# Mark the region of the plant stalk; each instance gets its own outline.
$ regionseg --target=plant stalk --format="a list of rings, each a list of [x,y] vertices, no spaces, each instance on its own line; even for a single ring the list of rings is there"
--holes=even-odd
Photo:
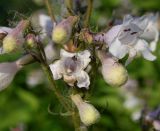
[[[48,11],[49,15],[51,18],[53,22],[57,23],[56,19],[55,18],[53,8],[52,8],[50,3],[49,0],[44,0],[46,6]]]
[[[90,18],[92,12],[93,4],[93,0],[87,0],[88,7],[86,12],[86,16],[84,22],[84,27],[88,27]]]

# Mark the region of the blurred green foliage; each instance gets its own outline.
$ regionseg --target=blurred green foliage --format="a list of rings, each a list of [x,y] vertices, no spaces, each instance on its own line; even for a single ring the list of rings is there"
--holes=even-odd
[[[47,81],[33,88],[29,87],[26,83],[26,79],[29,71],[30,73],[35,69],[39,68],[39,64],[34,64],[28,66],[18,73],[15,78],[12,84],[5,90],[0,93],[0,131],[7,131],[12,128],[16,127],[20,124],[23,124],[26,131],[73,131],[73,125],[71,121],[68,121],[68,117],[60,115],[60,112],[64,112],[62,108],[59,104],[52,91],[48,87]],[[120,88],[112,87],[108,86],[104,81],[100,73],[95,75],[95,84],[93,88],[93,92],[91,97],[91,101],[99,110],[102,116],[99,122],[89,128],[92,131],[141,131],[139,122],[134,122],[131,118],[132,111],[128,110],[123,106],[124,98],[119,92]],[[154,62],[147,61],[141,58],[135,59],[127,68],[130,76],[138,81],[140,85],[140,90],[137,95],[146,100],[148,105],[153,108],[159,105],[160,95],[160,46],[156,50],[157,60]],[[15,11],[24,15],[24,16],[28,16],[35,11],[46,6],[42,5],[36,5],[33,1],[29,0],[1,0],[0,3],[0,25],[8,25],[12,21],[14,21]],[[99,6],[94,8],[91,22],[94,27],[98,25],[97,22],[98,18],[103,17],[110,19],[113,11],[123,5],[122,1],[118,0],[99,0]],[[159,11],[160,7],[160,0],[132,0],[133,4],[132,10],[136,10],[138,13],[138,15],[147,11]],[[12,61],[18,59],[18,54],[14,55],[6,55],[0,56],[0,62],[6,61]],[[57,81],[58,84],[65,94],[64,86],[66,85],[61,81]],[[48,108],[50,107],[53,114],[49,113]]]

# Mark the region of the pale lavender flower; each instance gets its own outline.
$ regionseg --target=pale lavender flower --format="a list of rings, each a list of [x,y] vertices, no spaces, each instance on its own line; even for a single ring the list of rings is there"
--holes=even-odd
[[[129,15],[128,15],[124,17],[123,24],[114,26],[110,29],[107,33],[95,36],[97,40],[99,40],[98,39],[107,43],[107,48],[109,45],[109,51],[111,54],[119,59],[121,59],[127,55],[128,53],[129,55],[127,62],[126,60],[126,65],[131,62],[134,57],[138,55],[136,54],[140,54],[146,59],[152,61],[156,59],[156,58],[151,52],[148,43],[143,39],[139,37],[143,34],[143,33],[149,22],[149,17],[147,16],[143,16],[138,18],[134,18]]]
[[[40,38],[43,39],[47,38],[51,38],[52,31],[54,27],[56,24],[57,23],[53,23],[50,17],[41,11],[34,13],[32,18],[31,20],[32,26],[33,26],[35,30],[40,31],[41,31]]]
[[[12,81],[14,78],[14,77],[19,70],[25,65],[31,63],[33,61],[33,57],[29,54],[30,55],[26,55],[22,57],[14,62],[10,62],[2,63],[0,65],[0,91],[4,89],[9,86]]]
[[[70,53],[62,49],[61,50],[60,55],[61,59],[56,61],[56,62],[50,65],[51,70],[53,74],[53,76],[55,80],[60,79],[63,77],[64,81],[66,81],[72,87],[77,80],[77,86],[80,88],[84,87],[88,89],[90,84],[89,76],[88,75],[84,70],[88,65],[91,60],[90,57],[90,52],[87,50],[81,52],[75,53]]]
[[[0,91],[4,89],[9,86],[9,85],[12,81],[13,80],[16,73],[20,70],[21,66],[19,65],[15,62],[10,62],[12,63],[1,63],[0,66]]]

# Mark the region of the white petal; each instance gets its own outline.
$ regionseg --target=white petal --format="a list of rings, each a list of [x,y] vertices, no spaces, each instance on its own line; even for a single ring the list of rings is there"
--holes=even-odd
[[[77,80],[77,85],[79,88],[86,87],[84,88],[88,89],[90,84],[90,80],[88,74],[84,71],[79,71],[81,72],[77,72],[75,75],[75,76]]]
[[[105,42],[110,46],[112,41],[117,37],[120,30],[122,26],[123,25],[115,25],[117,26],[113,26],[105,35]]]
[[[120,59],[122,59],[128,52],[128,47],[126,45],[122,45],[120,41],[117,39],[111,44],[111,46],[109,48],[109,52],[114,56]]]
[[[144,15],[144,16],[136,18],[131,22],[135,24],[141,29],[144,30],[147,26],[149,22],[149,17],[146,15]]]
[[[88,65],[91,60],[90,57],[91,54],[90,53],[88,50],[84,50],[86,51],[83,51],[79,53],[78,52],[78,56],[83,64],[82,67],[83,65],[82,69],[85,69]]]
[[[0,54],[3,54],[3,49],[4,48],[0,47]]]
[[[56,48],[56,47],[52,41],[50,41],[46,46],[45,48],[44,48],[47,59],[47,60],[49,63],[54,61],[54,60],[59,58],[60,56],[59,57],[60,53],[60,52],[59,48]]]
[[[152,52],[156,50],[157,42],[156,41],[152,41],[151,43],[150,41],[150,49]]]
[[[12,81],[15,75],[20,68],[18,68],[15,62],[13,63],[1,63],[0,66],[0,91],[4,89],[9,86],[9,85]]]
[[[56,62],[50,65],[49,65],[53,75],[54,80],[56,80],[62,78],[62,73],[61,62],[62,61],[58,60]]]
[[[7,33],[7,34],[11,32],[13,30],[11,28],[5,27],[0,27],[0,33]]]
[[[47,35],[51,36],[52,30],[53,30],[53,26],[54,26],[52,21],[50,17],[44,14],[40,14],[39,17],[39,23],[42,28],[43,33],[45,33]]]
[[[158,42],[159,38],[159,31],[156,27],[155,29],[155,39],[150,43],[150,47],[151,51],[155,51],[156,50],[156,46]]]
[[[130,15],[125,15],[123,19],[123,24],[129,24],[133,19],[134,18]]]
[[[155,129],[158,131],[160,130],[160,121],[156,120],[154,120],[153,123],[154,130]]]
[[[135,49],[134,48],[130,48],[129,53],[128,59],[126,60],[125,65],[126,66],[131,63],[134,58],[135,57],[137,53]]]
[[[142,39],[138,40],[137,44],[135,45],[135,49],[142,54],[142,55],[146,60],[153,61],[156,59],[156,56],[153,55],[149,49],[148,43],[144,40],[140,40]]]
[[[61,58],[68,57],[72,57],[76,55],[76,53],[71,53],[66,51],[62,49],[61,48],[60,55]]]

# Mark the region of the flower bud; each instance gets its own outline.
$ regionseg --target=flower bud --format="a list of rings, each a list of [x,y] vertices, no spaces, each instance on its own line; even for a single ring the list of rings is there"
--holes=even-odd
[[[128,75],[127,71],[123,65],[119,63],[118,62],[114,57],[109,54],[103,53],[105,52],[100,52],[99,55],[99,57],[102,63],[102,74],[105,81],[109,84],[113,86],[120,86],[124,84],[125,84],[128,79]]]
[[[21,20],[15,28],[4,38],[3,43],[3,51],[6,53],[8,53],[16,51],[21,49],[25,40],[23,34],[25,30],[28,26],[29,25],[29,21],[27,20]]]
[[[76,16],[70,16],[66,19],[65,19],[58,24],[53,30],[52,35],[52,39],[55,43],[60,44],[64,44],[70,39],[72,32],[72,30],[78,20],[78,17]]]
[[[31,48],[35,48],[36,46],[36,41],[37,43],[36,36],[33,34],[28,34],[26,37],[26,41],[27,47]]]
[[[89,44],[91,44],[93,42],[93,38],[92,34],[88,31],[90,30],[85,29],[84,28],[81,32],[79,37],[80,41],[83,41]]]
[[[75,94],[77,95],[71,95],[71,98],[74,103],[77,107],[79,112],[80,118],[83,124],[87,126],[91,125],[97,122],[97,121],[100,117],[100,115],[97,109],[92,105],[88,103],[84,102],[79,94]]]

